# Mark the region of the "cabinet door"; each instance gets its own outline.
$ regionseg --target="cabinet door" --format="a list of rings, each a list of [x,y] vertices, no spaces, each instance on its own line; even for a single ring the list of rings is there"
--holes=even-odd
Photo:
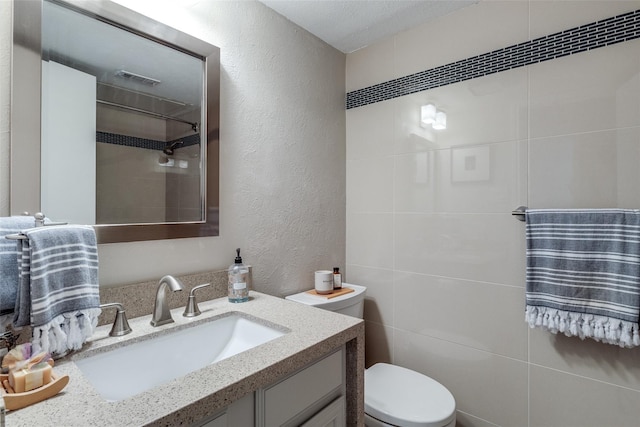
[[[341,396],[326,407],[302,425],[300,427],[345,427],[345,421],[346,417],[345,410],[345,400],[344,396]]]
[[[254,426],[254,394],[252,393],[234,402],[220,413],[218,413],[212,417],[201,420],[191,425],[190,427],[250,427]]]
[[[340,350],[333,353],[279,382],[256,393],[258,426],[268,427],[298,425],[316,414],[337,398],[344,395],[344,352]]]
[[[227,427],[229,426],[226,413],[222,413],[224,414],[221,414],[215,418],[201,425],[201,427]]]

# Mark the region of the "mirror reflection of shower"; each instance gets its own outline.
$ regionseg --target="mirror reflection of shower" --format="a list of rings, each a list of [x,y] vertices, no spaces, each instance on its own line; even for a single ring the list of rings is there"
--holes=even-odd
[[[175,141],[170,141],[166,142],[165,147],[162,151],[163,153],[159,158],[158,163],[160,166],[169,167],[178,167],[182,169],[187,169],[189,164],[188,160],[181,159],[177,158],[176,150],[184,145],[184,140],[177,140]]]
[[[181,140],[178,141],[168,142],[162,152],[168,156],[172,156],[174,153],[174,149],[179,145],[181,146],[185,143]]]
[[[205,112],[206,94],[216,95],[217,82],[207,85],[207,77],[216,77],[217,61],[207,68],[207,60],[217,49],[156,23],[126,21],[135,26],[131,30],[108,19],[120,17],[121,6],[105,1],[105,17],[88,16],[75,10],[75,1],[44,0],[28,10],[42,20],[41,53],[43,75],[39,82],[46,101],[36,107],[43,108],[46,126],[39,134],[40,152],[45,154],[40,165],[40,200],[35,200],[46,212],[71,222],[126,227],[134,223],[162,227],[167,223],[187,223],[207,221],[206,180],[211,179],[217,187],[217,167],[208,175],[206,150],[218,146],[205,144],[215,133],[207,133],[207,124],[217,123],[217,107]],[[61,141],[67,146],[72,141],[82,148],[60,149]],[[160,38],[143,36],[150,30],[157,31]],[[74,134],[70,132],[67,120],[74,120]],[[59,179],[71,178],[68,184],[58,185]],[[121,231],[117,239],[131,239]],[[49,152],[64,154],[60,160]],[[20,15],[24,22],[36,19]],[[79,173],[88,179],[74,179]],[[185,45],[175,47],[176,40]],[[29,80],[29,87],[37,83]],[[217,161],[217,154],[210,159]]]

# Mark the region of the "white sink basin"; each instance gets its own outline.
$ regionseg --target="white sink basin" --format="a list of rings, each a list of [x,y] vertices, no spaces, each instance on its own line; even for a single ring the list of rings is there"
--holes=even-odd
[[[82,373],[104,399],[110,401],[118,401],[135,395],[229,357],[250,349],[284,335],[286,333],[236,313],[173,332],[167,333],[139,342],[75,361]]]

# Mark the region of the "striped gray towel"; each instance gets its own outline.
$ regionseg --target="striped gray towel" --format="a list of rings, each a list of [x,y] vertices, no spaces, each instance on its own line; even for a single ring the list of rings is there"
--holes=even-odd
[[[577,336],[582,339],[589,338],[623,347],[634,347],[640,345],[640,336],[638,332],[640,311],[640,211],[616,209],[564,210],[539,209],[526,211],[527,260],[526,281],[526,320],[531,327],[540,327],[554,333],[561,332],[568,336]]]
[[[18,241],[4,238],[10,234],[16,234],[26,229],[33,228],[35,224],[34,216],[12,216],[0,218],[0,314],[13,313],[18,285],[19,278],[18,263]]]
[[[60,356],[71,350],[78,350],[94,332],[100,312],[100,304],[98,282],[98,257],[95,233],[92,227],[75,225],[32,228],[22,232],[29,238],[21,241],[21,256],[19,260],[20,274],[20,286],[15,307],[14,326],[32,325],[32,344],[35,352],[44,351]]]

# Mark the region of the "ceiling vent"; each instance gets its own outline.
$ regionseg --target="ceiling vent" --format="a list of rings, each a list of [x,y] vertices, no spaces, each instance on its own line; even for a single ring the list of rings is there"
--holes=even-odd
[[[134,73],[124,70],[119,70],[115,72],[116,76],[138,83],[150,86],[155,86],[161,83],[160,80],[145,76]]]

